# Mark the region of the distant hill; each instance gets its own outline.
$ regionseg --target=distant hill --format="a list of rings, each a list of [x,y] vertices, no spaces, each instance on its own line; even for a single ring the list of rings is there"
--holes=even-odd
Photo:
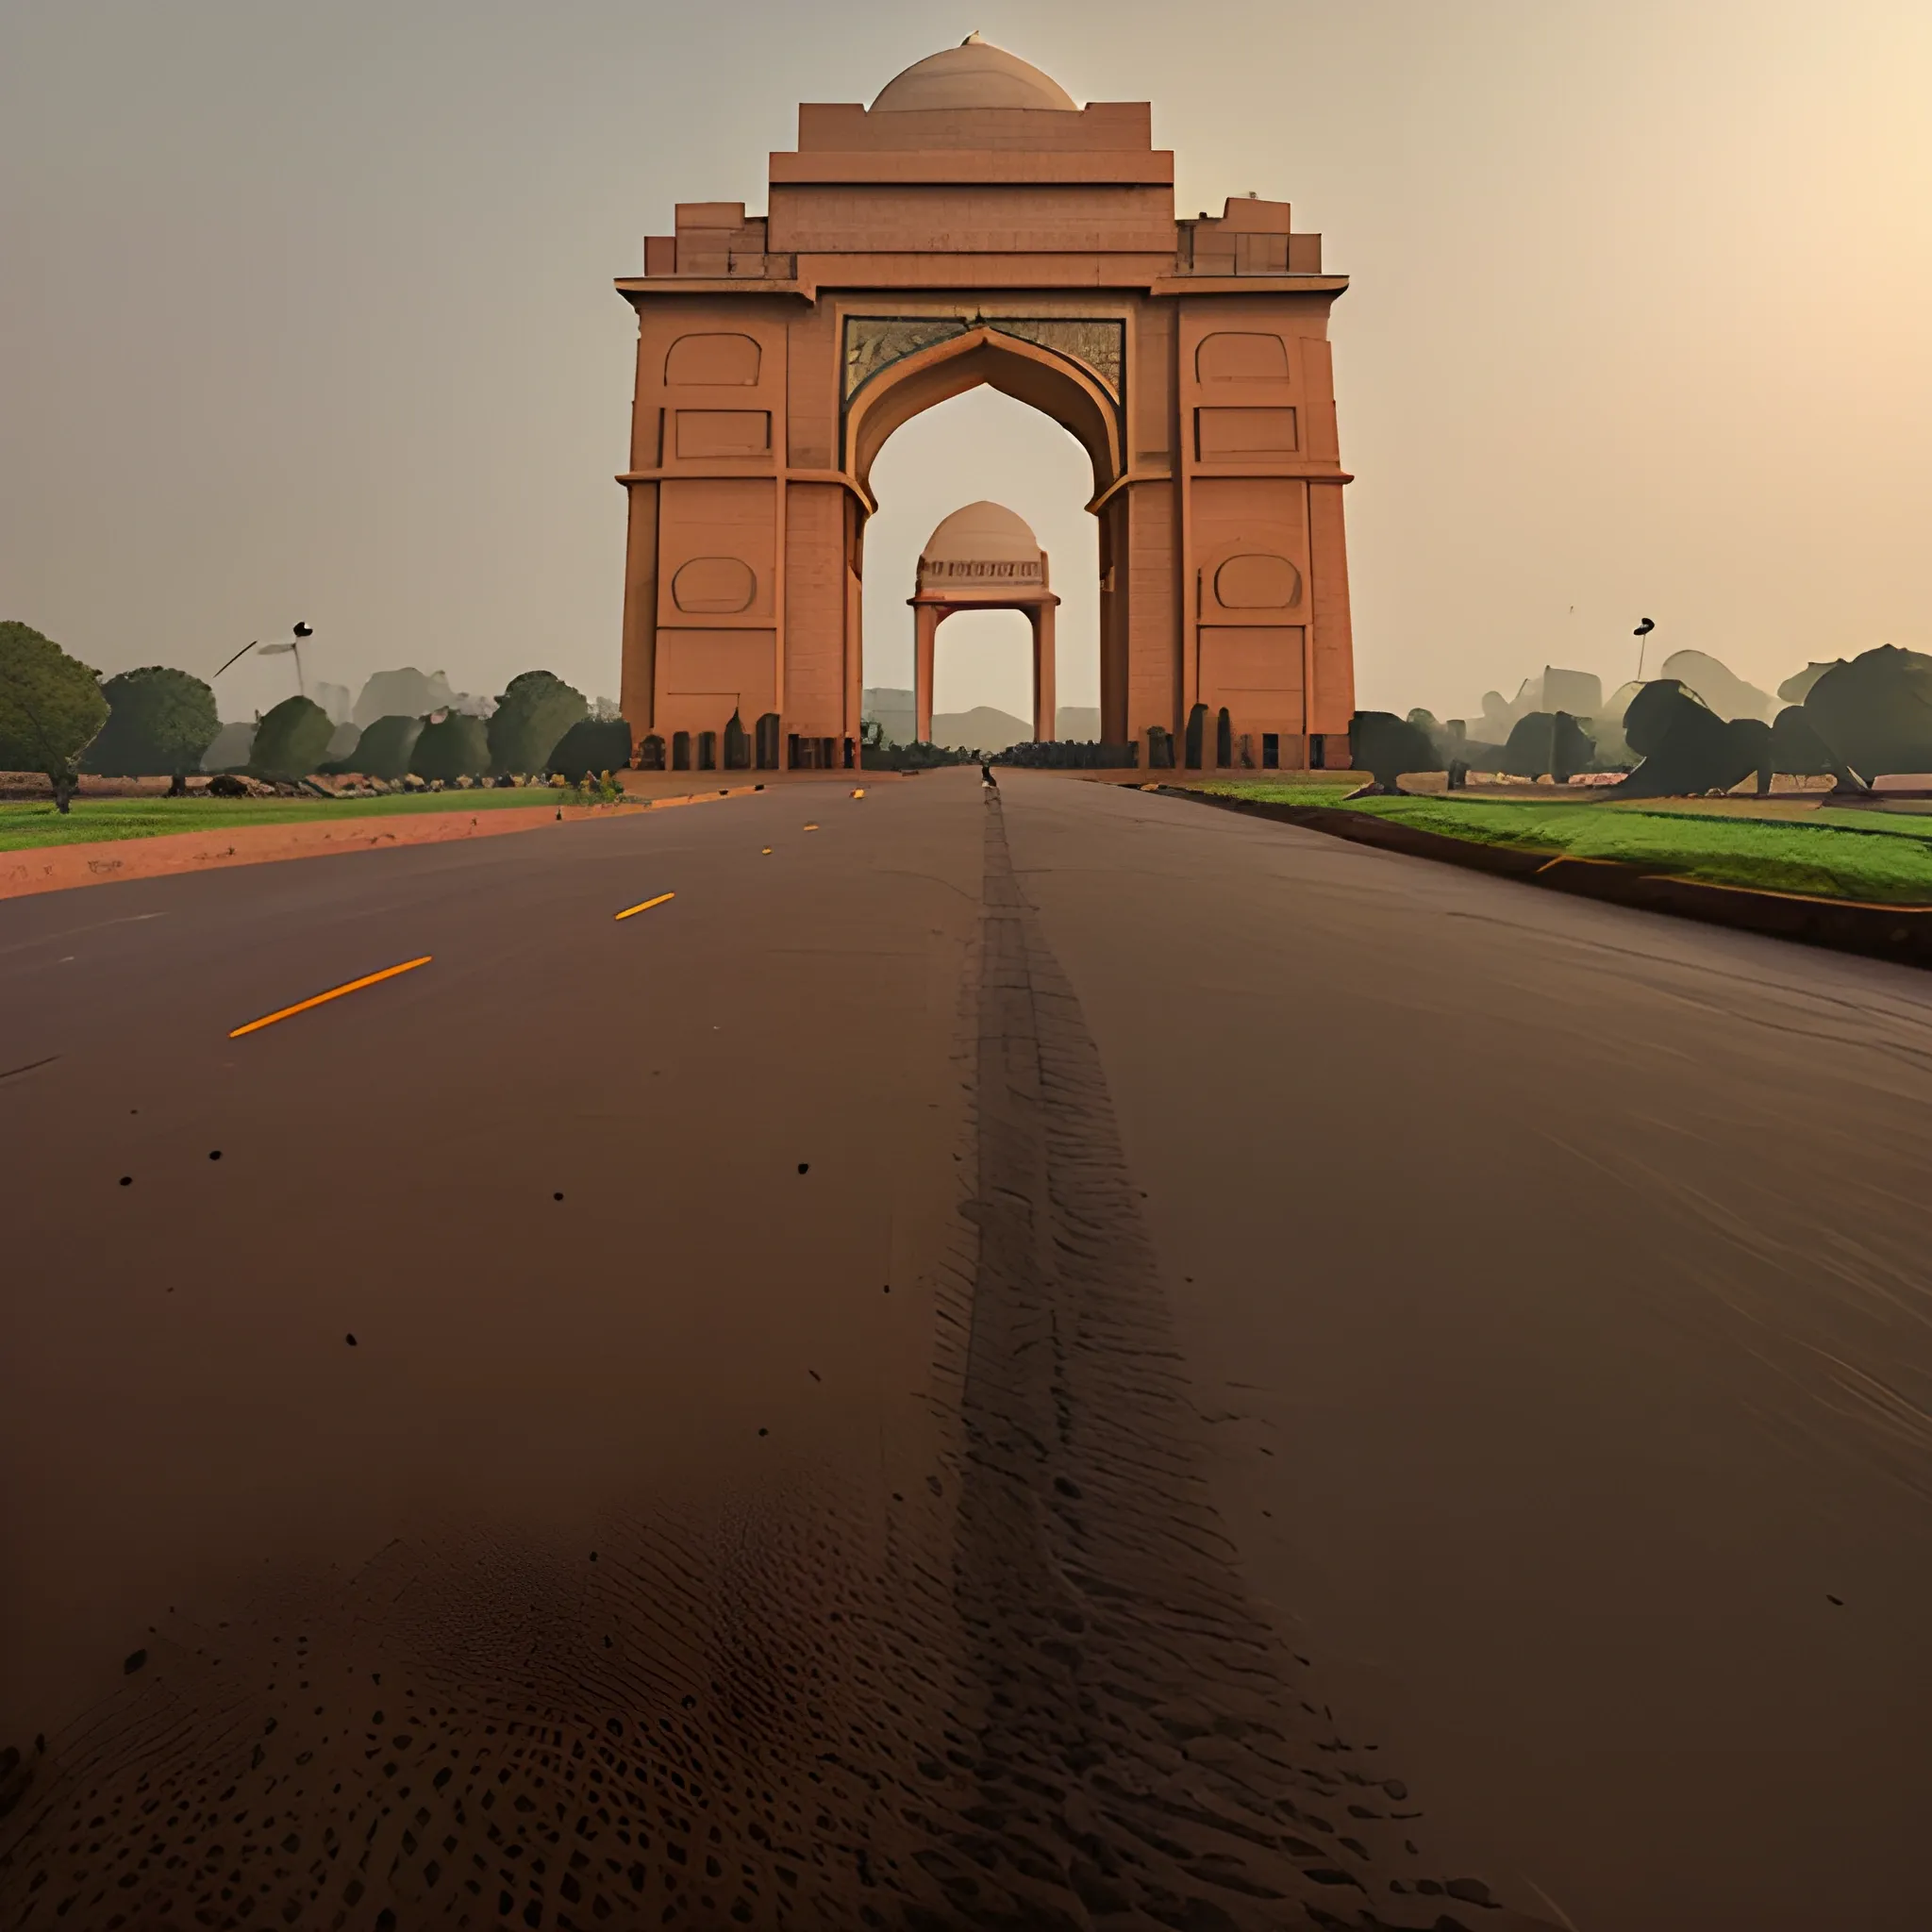
[[[933,741],[992,753],[1030,738],[1030,724],[992,707],[979,707],[965,712],[934,714]],[[863,717],[879,721],[891,741],[903,744],[911,741],[914,723],[914,702],[911,691],[882,687],[863,689],[862,697]],[[1098,738],[1100,711],[1094,707],[1060,707],[1057,715],[1057,737],[1089,741]]]
[[[962,713],[934,713],[932,742],[994,754],[1031,737],[1031,724],[994,708],[982,706]]]

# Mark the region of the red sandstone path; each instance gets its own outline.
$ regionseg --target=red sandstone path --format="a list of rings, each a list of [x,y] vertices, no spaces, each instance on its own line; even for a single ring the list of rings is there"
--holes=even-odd
[[[533,1925],[1573,1925],[1580,1932],[1920,1926],[1932,1918],[1921,1828],[1932,1789],[1932,1430],[1924,1199],[1932,1153],[1932,997],[1923,974],[1573,900],[1138,792],[1009,773],[991,807],[968,771],[842,795],[779,790],[721,810],[48,894],[0,905],[0,1130],[7,1191],[0,1364],[0,1740],[28,1748],[0,1830],[0,1924]],[[426,953],[433,964],[235,1041],[228,1029],[332,985]]]

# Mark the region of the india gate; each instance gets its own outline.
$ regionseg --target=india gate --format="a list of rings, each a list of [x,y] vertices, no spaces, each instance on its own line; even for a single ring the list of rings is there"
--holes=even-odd
[[[771,154],[767,214],[732,203],[678,204],[673,235],[646,239],[643,275],[616,282],[641,325],[629,464],[622,705],[644,763],[820,768],[856,761],[861,698],[861,585],[874,460],[893,431],[922,411],[984,383],[1044,412],[1075,437],[1090,458],[1098,541],[1101,738],[1135,747],[1141,765],[1342,765],[1354,696],[1342,493],[1327,319],[1346,278],[1322,272],[1320,235],[1293,233],[1286,202],[1229,198],[1221,216],[1175,220],[1173,154],[1154,149],[1148,103],[1076,103],[1046,75],[976,37],[910,66],[864,105],[802,105],[796,151]],[[1051,606],[1035,599],[1036,671],[1036,731],[1053,731]],[[931,638],[921,631],[927,711]]]

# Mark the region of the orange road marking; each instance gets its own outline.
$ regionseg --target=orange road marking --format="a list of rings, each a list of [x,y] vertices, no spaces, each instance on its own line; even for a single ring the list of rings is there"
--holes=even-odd
[[[230,1032],[229,1039],[239,1038],[361,989],[393,977],[430,963],[433,956],[424,956],[361,977],[253,1021]]]
[[[670,901],[676,895],[673,892],[666,892],[618,912],[613,917],[617,920],[623,920]]]

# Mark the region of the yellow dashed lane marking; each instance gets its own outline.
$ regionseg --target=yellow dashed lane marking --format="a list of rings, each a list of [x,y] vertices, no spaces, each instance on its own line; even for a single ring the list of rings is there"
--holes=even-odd
[[[430,963],[433,956],[423,956],[351,981],[253,1021],[230,1032],[229,1039],[239,1038],[364,988],[379,983]]]
[[[666,892],[624,909],[614,915],[615,920],[623,920],[668,902],[675,897],[675,892]]]

